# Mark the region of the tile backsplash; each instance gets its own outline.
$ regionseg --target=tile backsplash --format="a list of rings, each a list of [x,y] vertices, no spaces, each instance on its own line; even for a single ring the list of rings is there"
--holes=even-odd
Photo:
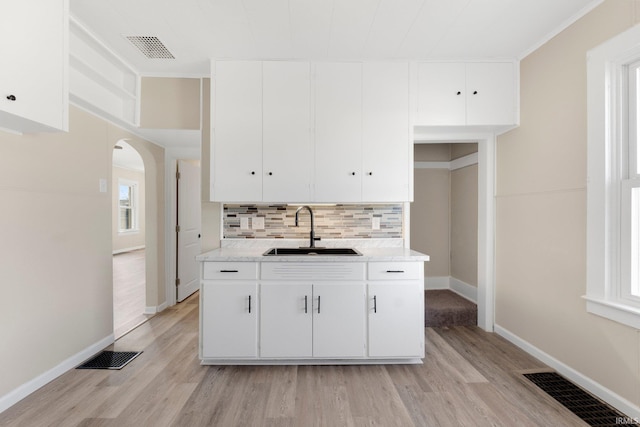
[[[315,231],[317,237],[328,239],[340,239],[403,238],[403,204],[369,205],[339,205],[311,205],[314,213]],[[225,204],[223,208],[223,232],[224,238],[231,239],[301,239],[308,238],[310,229],[310,215],[305,209],[299,213],[299,227],[295,227],[295,213],[299,205],[281,205]],[[242,218],[247,218],[248,229],[241,229]],[[380,221],[379,229],[373,229],[374,218]],[[263,219],[265,228],[261,229],[254,228]],[[254,217],[263,218],[256,221]]]

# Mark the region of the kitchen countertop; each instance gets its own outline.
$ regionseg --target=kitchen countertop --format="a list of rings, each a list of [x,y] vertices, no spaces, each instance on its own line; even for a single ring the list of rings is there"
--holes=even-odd
[[[355,247],[363,256],[325,255],[297,255],[275,256],[263,256],[263,253],[269,248],[261,247],[223,247],[201,254],[195,258],[199,261],[234,261],[257,262],[359,262],[382,261],[429,261],[429,256],[407,248],[399,247],[361,247],[355,246],[344,246],[347,247]]]

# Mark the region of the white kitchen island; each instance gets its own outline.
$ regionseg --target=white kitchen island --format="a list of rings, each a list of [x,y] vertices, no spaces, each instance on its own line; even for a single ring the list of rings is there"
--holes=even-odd
[[[365,247],[334,241],[327,246],[356,247],[361,256],[327,255],[307,255],[263,256],[266,246],[224,247],[197,256],[201,264],[199,356],[203,364],[340,364],[421,363],[424,356],[424,262],[429,260],[428,256],[403,247]],[[280,241],[277,246],[301,246]]]

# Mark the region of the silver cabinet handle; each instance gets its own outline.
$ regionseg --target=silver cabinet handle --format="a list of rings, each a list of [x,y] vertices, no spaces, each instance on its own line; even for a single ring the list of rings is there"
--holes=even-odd
[[[305,304],[304,307],[305,314],[308,313],[308,298],[305,294],[304,301]]]
[[[321,301],[321,297],[319,295],[318,297],[318,314],[320,314]]]
[[[220,270],[221,273],[238,273],[238,270],[226,270],[222,269],[224,270]]]
[[[404,273],[404,270],[386,270],[387,273]]]
[[[373,297],[374,306],[373,307],[374,313],[377,313],[377,297],[375,294]]]
[[[249,295],[248,298],[248,312],[250,315],[251,311],[251,295]]]

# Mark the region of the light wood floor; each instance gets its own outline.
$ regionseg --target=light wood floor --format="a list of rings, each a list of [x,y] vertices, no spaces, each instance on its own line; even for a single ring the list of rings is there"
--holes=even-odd
[[[354,366],[305,366],[227,367],[201,366],[197,358],[198,316],[198,298],[196,294],[185,301],[160,313],[116,342],[113,348],[120,351],[144,350],[143,354],[120,371],[72,370],[42,388],[0,415],[1,426],[321,426],[586,426],[578,418],[523,379],[520,372],[545,368],[542,364],[496,335],[483,332],[476,327],[425,328],[427,356],[423,365]]]
[[[152,315],[145,315],[145,286],[146,282],[145,271],[145,250],[142,249],[119,254],[113,255],[113,276],[114,298],[114,335],[117,339],[132,329],[149,319]]]

